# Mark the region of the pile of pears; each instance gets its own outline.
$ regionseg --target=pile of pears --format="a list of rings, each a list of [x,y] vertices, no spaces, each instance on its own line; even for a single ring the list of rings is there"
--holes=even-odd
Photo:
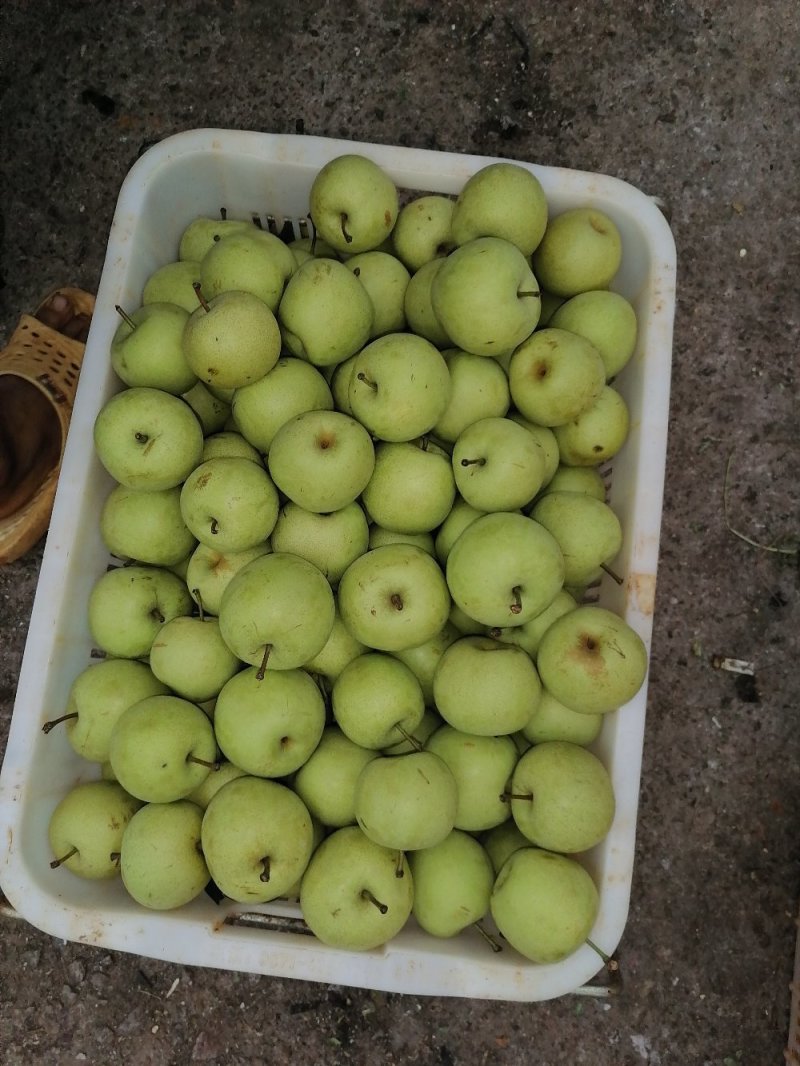
[[[365,951],[387,943],[413,918],[433,938],[484,933],[495,951],[509,946],[534,963],[556,963],[588,940],[600,898],[582,857],[606,838],[616,813],[613,780],[592,748],[605,718],[637,693],[648,669],[644,643],[619,615],[584,600],[587,587],[618,578],[610,567],[622,548],[623,528],[606,499],[605,473],[628,436],[628,409],[614,382],[634,353],[638,327],[632,304],[610,289],[621,263],[622,239],[612,218],[587,205],[551,217],[541,184],[529,169],[506,161],[487,165],[467,180],[458,196],[416,195],[402,203],[394,181],[367,157],[336,156],[315,176],[308,201],[312,236],[285,241],[250,220],[200,217],[176,237],[176,257],[147,279],[140,308],[123,308],[109,356],[122,387],[96,418],[97,458],[116,482],[100,515],[101,533],[115,564],[96,581],[87,606],[96,659],[76,677],[59,719],[74,750],[99,768],[58,803],[48,826],[54,877],[119,878],[136,903],[158,911],[187,906],[211,885],[238,905],[296,899],[311,933],[331,947]]]

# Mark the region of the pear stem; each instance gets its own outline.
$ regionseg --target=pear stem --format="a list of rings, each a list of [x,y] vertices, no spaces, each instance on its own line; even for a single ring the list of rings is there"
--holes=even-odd
[[[486,464],[486,458],[478,458],[476,459],[462,459],[461,462],[462,467],[467,467],[472,465],[476,465],[481,467]]]
[[[378,392],[378,387],[376,383],[367,377],[367,376],[364,372],[360,372],[355,376],[361,381],[370,387],[374,392]]]
[[[480,934],[487,942],[490,946],[493,952],[498,953],[502,951],[502,945],[497,942],[497,940],[488,933],[482,925],[480,921],[477,921],[473,923],[475,927]]]
[[[512,589],[512,593],[514,600],[510,607],[511,613],[516,615],[520,614],[522,609],[521,594],[521,590],[520,586],[516,586]]]
[[[262,681],[264,678],[268,662],[272,649],[272,644],[266,644],[261,663],[255,677],[258,681]]]
[[[402,611],[404,606],[402,598],[399,593],[393,593],[390,598],[390,602],[393,607],[398,611]]]
[[[150,613],[152,618],[160,624],[162,624],[166,621],[165,617],[158,607],[154,607]]]
[[[355,267],[352,271],[355,277],[360,277],[361,270],[360,267]]]
[[[387,914],[389,907],[377,900],[370,890],[366,888],[362,890],[361,895],[362,899],[366,899],[378,909],[381,914]]]
[[[540,291],[522,291],[517,293],[518,298],[531,297],[540,297]]]
[[[201,622],[204,621],[205,614],[203,605],[201,592],[199,588],[195,588],[190,591],[198,606],[199,612],[199,617]]]
[[[585,942],[590,948],[596,952],[603,962],[611,972],[616,972],[619,968],[617,961],[603,951],[600,947],[587,937]]]
[[[263,871],[260,875],[259,880],[267,884],[270,879],[270,861],[269,856],[265,856],[261,861],[263,866]]]
[[[120,863],[121,855],[120,851],[111,852],[109,857],[112,862],[118,867]]]
[[[186,761],[203,766],[214,772],[220,770],[220,763],[215,761],[213,762],[199,758],[190,753],[186,758]]]
[[[209,313],[210,307],[202,293],[201,288],[201,282],[193,282],[193,288],[200,304],[204,310]]]
[[[125,323],[132,330],[136,330],[136,324],[128,313],[119,305],[115,305],[115,309]]]
[[[622,577],[620,576],[613,570],[605,564],[601,562],[600,568],[614,580],[617,584],[621,586],[624,582]]]
[[[227,208],[223,207],[220,207],[220,212],[219,210],[221,220],[223,221],[227,220]]]
[[[503,802],[508,802],[512,800],[528,801],[532,802],[534,797],[533,793],[527,794],[521,794],[510,792],[504,792],[500,794],[499,799]]]
[[[51,861],[49,865],[51,869],[55,869],[61,865],[73,856],[78,853],[78,848],[74,845],[66,854]]]
[[[348,218],[347,214],[343,211],[340,215],[342,233],[347,244],[352,243],[352,236],[347,232],[346,225]]]
[[[397,723],[394,728],[401,734],[405,741],[409,743],[416,751],[420,752],[424,750],[424,747],[420,741],[412,734],[407,731],[404,727]]]
[[[404,877],[404,869],[403,867],[404,855],[403,851],[398,851],[397,861],[395,867],[395,877],[399,879]]]
[[[210,527],[210,532],[213,536],[218,534],[218,520],[212,517]]]
[[[46,722],[42,727],[42,733],[48,734],[57,725],[67,720],[73,719],[77,719],[79,716],[78,712],[71,712],[73,713],[66,714],[54,720]]]

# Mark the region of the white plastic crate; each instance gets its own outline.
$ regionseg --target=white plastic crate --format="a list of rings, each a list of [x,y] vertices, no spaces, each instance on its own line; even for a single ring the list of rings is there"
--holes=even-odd
[[[74,755],[62,730],[43,736],[41,723],[62,713],[72,680],[88,664],[91,645],[86,609],[90,589],[109,561],[99,533],[99,510],[112,484],[93,452],[92,429],[98,410],[120,386],[110,366],[109,345],[119,320],[113,306],[138,307],[144,282],[155,268],[176,258],[179,234],[193,218],[227,209],[228,217],[305,217],[312,178],[331,157],[354,151],[371,157],[405,190],[456,194],[470,175],[494,159],[318,138],[201,129],[170,137],[139,158],[122,186],[112,227],[29,631],[0,785],[0,885],[14,908],[33,925],[54,936],[175,962],[408,993],[528,1001],[548,999],[576,990],[602,969],[601,959],[588,945],[558,964],[536,966],[507,946],[495,955],[474,928],[451,940],[436,940],[410,924],[393,942],[362,954],[330,949],[297,928],[298,907],[283,902],[248,908],[226,901],[216,906],[206,894],[178,912],[148,912],[128,898],[121,883],[91,883],[49,866],[48,820],[57,802],[77,782],[97,778],[97,768]],[[605,578],[599,602],[621,613],[650,647],[666,450],[675,286],[675,247],[668,224],[652,200],[632,186],[608,176],[525,164],[541,180],[553,215],[574,206],[591,206],[606,212],[621,229],[624,262],[613,287],[633,302],[640,322],[636,353],[616,383],[632,411],[630,438],[615,461],[609,501],[623,523],[624,547],[614,566],[626,579],[621,587]],[[600,912],[590,938],[609,955],[617,949],[627,918],[631,885],[646,703],[646,684],[632,701],[608,718],[594,748],[611,772],[618,810],[607,840],[583,857],[600,890]],[[247,910],[264,916],[261,928],[227,925],[224,918]]]

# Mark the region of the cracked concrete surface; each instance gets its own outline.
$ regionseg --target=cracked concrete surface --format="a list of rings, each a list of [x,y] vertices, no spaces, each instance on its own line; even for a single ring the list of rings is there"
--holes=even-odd
[[[578,1064],[621,1066],[763,1066],[781,1061],[786,1038],[798,892],[798,644],[800,585],[796,556],[759,550],[728,531],[722,491],[729,456],[730,524],[760,543],[798,535],[798,269],[800,265],[796,179],[800,18],[796,4],[654,0],[552,5],[504,2],[252,2],[101,3],[18,2],[4,5],[0,97],[3,241],[0,323],[3,338],[55,283],[96,287],[119,185],[144,147],[182,129],[207,126],[305,133],[516,158],[612,174],[664,199],[671,208],[679,265],[668,464],[636,860],[630,917],[620,949],[621,986],[616,996],[528,1005],[407,997],[169,965],[51,939],[18,920],[0,917],[0,1043],[4,1065],[254,1063]],[[0,748],[6,735],[41,556],[42,546],[0,572]],[[754,661],[754,679],[713,669],[714,654]]]

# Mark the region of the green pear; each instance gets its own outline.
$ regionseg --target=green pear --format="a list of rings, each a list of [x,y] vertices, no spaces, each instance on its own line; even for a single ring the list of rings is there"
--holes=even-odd
[[[495,737],[515,732],[523,728],[535,711],[542,690],[536,668],[527,653],[515,645],[499,642],[488,637],[466,636],[451,644],[444,652],[437,666],[433,682],[434,701],[439,712],[451,726],[464,732]]]
[[[559,307],[552,316],[551,325],[563,330],[568,330],[585,338],[597,349],[603,360],[607,381],[615,377],[628,363],[634,352],[637,338],[637,319],[635,310],[626,299],[617,293],[604,290],[579,293]]]
[[[539,847],[563,853],[577,853],[589,850],[605,838],[613,821],[615,810],[615,798],[610,776],[600,760],[582,746],[562,741],[547,741],[535,745],[523,754],[517,763],[511,782],[510,799],[512,816],[523,834]]]
[[[307,510],[319,513],[330,513],[353,503],[369,483],[375,464],[375,450],[368,431],[355,419],[335,411],[309,411],[296,416],[281,427],[273,439],[268,458],[270,474],[278,488],[295,503]]]
[[[127,708],[116,722],[110,738],[109,759],[116,778],[126,791],[147,803],[168,803],[188,796],[214,769],[217,751],[213,728],[203,711],[193,703],[173,695],[154,695],[141,700]]]
[[[90,593],[88,607],[89,628],[95,644],[109,655],[119,658],[137,659],[147,656],[160,627],[172,618],[190,614],[193,603],[184,583],[177,575],[158,567],[132,565],[108,570],[95,582]]]
[[[247,459],[237,458],[215,458],[199,464],[186,479],[180,493],[180,508],[185,523],[197,540],[209,547],[224,552],[243,552],[264,542],[273,530],[278,515],[279,501],[277,490],[269,474],[260,466]]]
[[[446,256],[454,247],[451,232],[451,225],[455,204],[454,199],[441,195],[432,194],[417,197],[400,208],[391,239],[396,254],[409,270],[414,272],[433,259]]]
[[[203,852],[212,878],[223,894],[235,901],[249,904],[266,902],[284,895],[304,873],[313,849],[313,829],[311,816],[300,798],[286,786],[274,781],[253,777],[243,777],[231,781],[212,798],[203,817],[201,837]]]
[[[184,330],[189,318],[189,311],[172,303],[150,302],[129,314],[124,314],[111,343],[111,362],[116,375],[129,387],[145,387],[157,389],[180,396],[196,383],[197,375],[187,362],[182,345]]]
[[[135,660],[107,658],[85,668],[75,679],[70,687],[64,719],[68,742],[78,754],[89,761],[104,762],[108,759],[110,737],[116,720],[131,705],[148,696],[168,693],[167,686],[160,682],[146,664]],[[48,733],[56,723],[48,722],[45,728]]]
[[[187,362],[201,382],[224,388],[239,388],[256,382],[275,366],[280,354],[281,338],[277,322],[269,306],[252,293],[228,289],[205,302],[192,313],[185,327],[183,337],[183,351]]]
[[[378,650],[394,652],[417,646],[433,638],[444,626],[450,610],[450,597],[445,579],[437,563],[423,550],[411,544],[393,544],[372,549],[353,562],[340,580],[338,598],[342,620],[355,638],[368,647]]]
[[[370,339],[389,333],[405,330],[406,325],[404,306],[405,293],[410,279],[409,272],[398,258],[383,251],[370,251],[349,257],[345,265],[359,280],[367,292],[373,307],[373,322],[370,334]]]
[[[382,756],[370,762],[363,768],[356,784],[355,807],[357,824],[373,842],[396,851],[405,851],[431,847],[441,842],[453,829],[457,809],[458,795],[456,780],[445,762],[431,752],[423,751],[397,756]]]
[[[199,543],[189,561],[185,581],[192,598],[205,613],[218,616],[223,592],[238,571],[254,560],[270,552],[270,545],[265,542],[240,552],[222,552],[215,548]]]
[[[330,259],[311,259],[299,267],[286,286],[278,313],[285,345],[293,355],[304,358],[316,366],[332,366],[342,362],[360,350],[368,342],[373,324],[373,306],[366,289],[345,265]]]
[[[623,537],[621,524],[618,517],[608,504],[589,495],[570,492],[545,494],[532,508],[529,516],[550,531],[560,545],[565,565],[565,584],[572,586],[587,586],[601,579],[604,567],[612,562],[621,550]]]
[[[129,388],[112,396],[99,412],[94,425],[94,443],[98,458],[114,480],[131,488],[162,490],[180,485],[200,460],[203,447],[203,430],[192,410],[179,398],[157,389],[147,388]]]
[[[375,465],[369,481],[363,491],[362,502],[373,521],[395,532],[411,534],[428,533],[440,526],[450,512],[455,496],[455,482],[449,456],[441,449],[423,439],[412,442],[380,442],[375,449]]]
[[[251,293],[263,301],[272,312],[276,312],[286,283],[297,268],[295,257],[285,243],[276,235],[253,227],[222,237],[206,254],[201,263],[201,290],[208,301],[224,292],[238,291]]]
[[[451,510],[437,532],[435,540],[435,549],[438,560],[444,566],[451,550],[456,541],[463,531],[478,518],[488,513],[471,506],[461,496],[457,495]]]
[[[550,220],[543,238],[533,256],[533,268],[544,289],[556,295],[568,298],[589,290],[606,289],[616,274],[622,258],[622,245],[620,233],[612,219],[601,211],[584,207],[568,210]]]
[[[354,638],[342,620],[337,607],[331,632],[321,651],[304,665],[310,673],[320,675],[330,682],[334,682],[347,665],[367,650],[365,646]]]
[[[376,163],[364,156],[348,152],[332,159],[319,170],[315,177],[309,194],[310,214],[317,232],[333,248],[340,253],[354,254],[375,249],[389,236],[394,226],[399,210],[398,193],[393,181]]]
[[[425,748],[442,759],[452,772],[458,786],[458,804],[454,823],[456,828],[472,832],[479,832],[506,821],[510,815],[508,804],[502,798],[511,779],[518,757],[516,746],[510,736],[478,735],[464,732],[444,723],[426,742]]]
[[[450,376],[445,361],[434,345],[422,338],[406,333],[396,333],[383,336],[367,345],[356,358],[347,397],[353,414],[372,435],[384,441],[397,442],[411,441],[430,431],[446,409],[450,395]]]
[[[559,329],[550,328],[536,331],[515,350],[509,366],[509,385],[513,402],[524,417],[535,424],[551,427],[571,421],[596,402],[605,384],[605,366],[598,350],[588,341],[574,333]]]
[[[309,674],[302,670],[269,670],[261,680],[257,676],[257,667],[250,667],[233,676],[220,691],[215,707],[214,728],[218,745],[225,756],[232,762],[254,776],[276,778],[286,777],[304,764],[319,743],[325,724],[325,705],[319,689]]]
[[[524,623],[539,614],[555,597],[563,586],[564,564],[556,539],[538,523],[521,515],[499,512],[478,518],[465,529],[451,549],[446,565],[447,583],[454,601],[468,616],[487,626],[505,626]]]
[[[383,749],[414,733],[424,714],[424,699],[420,685],[412,671],[404,664],[392,656],[371,652],[356,658],[345,667],[334,682],[332,692],[332,707],[335,720],[341,730],[352,742],[369,749]]]
[[[228,680],[241,668],[241,664],[222,639],[217,619],[212,617],[199,618],[182,616],[172,619],[161,627],[150,649],[149,663],[154,675],[171,689],[174,694],[196,703],[202,703],[215,698]]]
[[[583,605],[557,619],[546,631],[539,646],[537,661],[542,683],[558,700],[575,711],[591,714],[610,712],[633,698],[644,682],[647,669],[647,650],[641,638],[618,614],[596,605]]]
[[[225,429],[231,416],[231,407],[228,401],[218,395],[222,390],[214,391],[200,380],[188,391],[182,394],[181,398],[189,407],[195,415],[201,426],[204,436],[217,433]]]
[[[570,467],[559,464],[555,472],[550,480],[541,491],[540,498],[546,494],[564,492],[578,493],[591,496],[596,499],[605,502],[606,496],[606,489],[604,479],[595,467]]]
[[[530,170],[518,164],[499,162],[483,167],[468,179],[458,196],[452,220],[452,237],[458,246],[474,239],[488,236],[502,238],[516,245],[524,256],[530,256],[539,244],[547,227],[548,209],[545,194],[540,182]]]
[[[513,853],[502,868],[495,883],[490,902],[491,913],[500,932],[514,949],[526,958],[540,964],[555,963],[569,956],[585,941],[592,929],[599,909],[599,894],[588,872],[574,859],[536,848],[524,848]]]
[[[142,297],[143,306],[153,303],[168,303],[176,305],[191,314],[197,307],[198,299],[195,286],[200,283],[200,261],[180,260],[160,266],[150,276],[144,286]]]
[[[431,556],[435,556],[434,542],[432,534],[427,532],[417,533],[407,533],[395,531],[373,523],[369,528],[369,549],[375,548],[389,544],[405,543],[417,546]]]
[[[232,416],[236,427],[243,437],[261,453],[267,453],[278,430],[292,418],[306,411],[333,409],[333,400],[330,389],[321,373],[307,362],[297,358],[281,357],[271,371],[254,384],[236,390],[232,405]]]
[[[173,566],[189,556],[196,546],[196,539],[184,522],[180,506],[180,487],[152,491],[132,489],[123,485],[117,485],[105,500],[100,513],[100,533],[110,553],[121,559],[132,559],[141,563],[159,566]]]
[[[455,442],[461,433],[474,423],[484,418],[505,416],[510,406],[510,396],[507,376],[498,362],[455,349],[450,349],[443,352],[450,373],[451,391],[448,406],[432,431],[434,436],[449,443]]]
[[[609,386],[605,386],[595,403],[569,422],[554,429],[559,449],[560,461],[567,466],[599,466],[614,457],[620,450],[627,439],[630,421],[627,405],[621,395]]]
[[[151,803],[141,808],[131,820],[122,838],[120,865],[122,879],[128,893],[141,905],[156,910],[169,910],[183,906],[198,896],[208,883],[209,874],[200,846],[203,811],[187,799],[170,803]]]
[[[511,512],[530,502],[542,486],[545,469],[544,453],[534,438],[524,427],[505,417],[487,417],[471,424],[460,434],[453,447],[452,464],[456,486],[462,498],[474,508],[487,512]]]
[[[539,286],[524,255],[511,242],[495,237],[481,237],[460,246],[445,260],[432,282],[431,297],[435,314],[455,346],[477,355],[497,356],[514,349],[532,333],[538,321],[540,309]]]
[[[307,561],[287,553],[271,553],[254,560],[237,572],[223,593],[219,615],[221,634],[229,647],[242,661],[258,667],[262,677],[266,668],[281,670],[301,667],[321,651],[330,636],[335,614],[334,599],[329,583],[319,569]]]
[[[228,783],[241,777],[250,776],[241,768],[226,760],[220,760],[218,770],[208,775],[203,782],[188,795],[186,799],[200,808],[204,811],[208,806],[212,798]]]
[[[414,899],[412,913],[423,930],[433,936],[446,938],[455,936],[463,929],[484,917],[488,911],[494,880],[494,873],[489,857],[478,841],[468,834],[455,829],[444,840],[432,847],[411,852],[408,859],[414,886]]]
[[[365,514],[357,502],[352,502],[335,511],[322,513],[307,510],[290,500],[280,509],[277,521],[271,535],[271,544],[274,551],[294,554],[309,561],[319,568],[332,585],[336,585],[349,565],[369,548],[369,528]]]
[[[51,815],[48,826],[49,844],[54,857],[50,864],[51,868],[63,867],[79,877],[92,880],[109,879],[119,874],[118,859],[124,831],[141,803],[117,783],[103,780],[80,784],[71,789],[58,804]]]
[[[531,846],[529,839],[522,834],[513,819],[509,819],[493,827],[479,837],[481,843],[489,857],[496,875],[498,874],[507,860],[514,852]]]
[[[441,630],[431,638],[419,645],[392,653],[413,672],[421,686],[426,706],[430,707],[434,703],[433,682],[436,668],[445,650],[459,638],[459,631],[447,621]]]
[[[248,459],[263,468],[264,464],[260,453],[239,432],[223,431],[205,437],[202,458],[203,462],[213,458],[243,458]]]
[[[445,262],[444,258],[437,257],[420,266],[412,275],[405,292],[404,310],[409,331],[427,340],[441,350],[454,347],[453,342],[435,312],[432,300],[432,288],[435,280]]]
[[[200,217],[193,220],[184,230],[180,238],[179,259],[200,262],[215,243],[224,237],[233,233],[243,232],[248,233],[255,228],[252,222],[224,218],[217,219],[205,217]]]
[[[374,843],[356,826],[348,826],[337,830],[323,841],[314,853],[301,883],[300,906],[305,921],[317,939],[330,946],[348,951],[365,951],[377,948],[398,934],[412,913],[413,883],[407,861],[402,854]]]
[[[336,726],[329,726],[323,733],[318,745],[296,774],[293,781],[293,787],[313,816],[326,826],[337,828],[355,824],[355,792],[357,780],[363,768],[378,756],[378,752],[355,743],[351,740]]]
[[[597,739],[602,727],[603,715],[579,713],[568,708],[553,697],[547,690],[543,690],[538,706],[532,717],[523,729],[524,736],[534,745],[549,741],[562,741],[583,746],[587,746]]]

